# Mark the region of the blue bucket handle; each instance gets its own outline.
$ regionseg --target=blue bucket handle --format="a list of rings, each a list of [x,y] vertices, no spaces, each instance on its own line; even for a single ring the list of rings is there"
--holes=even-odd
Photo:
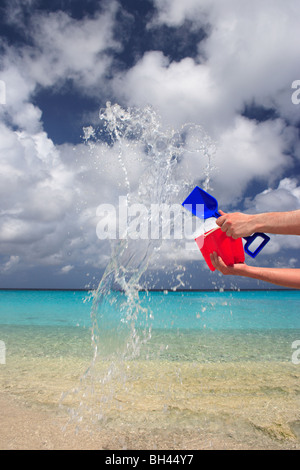
[[[244,249],[245,251],[250,257],[255,258],[269,241],[270,237],[264,233],[260,232],[256,232],[250,236],[243,238],[246,240],[246,244],[244,245]],[[254,252],[249,249],[249,248],[252,243],[257,237],[261,237],[263,239],[261,243],[254,251]]]
[[[244,246],[244,250],[250,257],[255,258],[269,241],[270,237],[264,233],[260,232],[257,232],[247,237],[242,237],[246,240],[246,244]],[[257,237],[261,237],[263,239],[260,245],[253,251],[250,250],[250,246],[254,241]],[[222,215],[217,211],[214,213],[214,217],[218,218]]]

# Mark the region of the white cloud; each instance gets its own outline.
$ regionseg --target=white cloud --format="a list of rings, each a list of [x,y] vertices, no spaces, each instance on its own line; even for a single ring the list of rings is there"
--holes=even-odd
[[[2,208],[0,220],[0,245],[1,253],[8,255],[14,251],[20,262],[32,264],[36,261],[48,264],[46,259],[49,254],[59,252],[64,244],[66,225],[66,216],[69,212],[73,212],[74,194],[73,186],[74,180],[74,174],[62,163],[59,152],[44,132],[31,135],[25,132],[15,132],[2,125],[0,129],[0,174],[1,204]]]
[[[37,82],[45,86],[54,85],[66,79],[74,79],[77,86],[88,93],[89,87],[99,86],[108,67],[111,63],[111,56],[106,52],[108,48],[119,49],[120,45],[113,39],[114,16],[118,5],[112,0],[104,13],[98,13],[92,18],[86,17],[81,20],[76,20],[64,12],[60,11],[49,14],[38,14],[33,16],[32,23],[33,30],[32,34],[34,42],[41,52],[33,56],[30,49],[25,58],[31,70],[31,74]]]
[[[140,61],[128,70],[117,73],[109,80],[107,74],[113,62],[113,54],[123,46],[113,36],[118,5],[115,1],[107,2],[104,11],[77,21],[65,12],[46,13],[32,11],[29,36],[32,46],[10,46],[2,44],[4,53],[0,61],[2,79],[6,84],[6,106],[0,108],[0,250],[7,261],[1,272],[22,265],[55,265],[63,273],[68,273],[77,265],[105,266],[110,246],[98,240],[96,234],[96,208],[103,202],[118,204],[118,195],[124,195],[129,190],[144,197],[143,187],[152,188],[151,197],[159,193],[158,185],[166,183],[163,174],[151,173],[153,162],[145,150],[143,142],[128,141],[122,146],[108,146],[99,142],[89,148],[83,145],[55,145],[44,130],[42,112],[32,101],[38,88],[62,89],[67,80],[72,80],[79,93],[97,97],[110,90],[124,103],[142,107],[149,103],[162,115],[164,125],[180,129],[187,122],[196,123],[185,134],[187,150],[180,158],[176,169],[178,180],[171,183],[174,194],[178,194],[178,185],[183,181],[188,185],[209,179],[221,206],[239,203],[250,181],[263,180],[268,189],[247,201],[248,211],[287,210],[300,207],[299,190],[296,180],[283,179],[284,171],[294,163],[288,155],[294,149],[296,157],[300,155],[297,132],[293,126],[298,120],[299,108],[291,103],[291,82],[298,78],[298,26],[299,1],[270,0],[247,3],[234,0],[223,2],[212,0],[155,0],[159,12],[153,24],[181,25],[188,18],[194,28],[205,26],[208,33],[206,40],[199,43],[199,57],[173,62],[160,51],[148,51]],[[278,113],[278,119],[261,123],[241,117],[240,113],[246,103],[275,107]],[[298,239],[273,238],[265,253],[277,253],[286,242],[288,247],[298,247]],[[10,21],[21,28],[23,12],[20,2],[14,0],[15,9],[9,9]],[[196,125],[201,125],[217,142],[217,149],[208,174],[208,154],[213,154],[213,143]],[[174,260],[181,253],[162,248],[159,256]],[[182,257],[193,259],[194,253],[183,253]],[[270,189],[278,179],[282,179],[277,189]],[[36,2],[27,0],[25,7],[31,8]],[[199,136],[205,144],[198,152]]]
[[[20,28],[25,28],[24,21],[24,14],[28,13],[28,12],[32,13],[32,7],[39,3],[39,0],[10,0],[5,2],[5,11],[3,8],[3,13],[8,23],[19,27]]]
[[[285,117],[297,123],[299,114],[297,108],[291,101],[291,83],[298,78],[298,47],[296,37],[298,37],[298,22],[300,11],[299,1],[295,0],[288,2],[280,0],[267,0],[263,2],[256,0],[246,3],[239,0],[230,0],[221,2],[217,0],[188,0],[184,2],[180,0],[154,0],[159,12],[156,22],[171,25],[181,25],[186,19],[206,27],[209,32],[207,39],[199,44],[199,60],[208,68],[212,85],[221,96],[219,109],[228,108],[237,111],[247,102],[254,100],[259,104],[274,107]],[[199,83],[199,92],[195,94],[197,105],[197,97],[201,92],[201,83]]]
[[[126,195],[128,191],[127,180],[132,192],[136,192],[139,185],[143,185],[142,175],[146,164],[141,157],[143,150],[141,144],[134,141],[124,141],[121,160],[120,153],[121,149],[119,145],[110,147],[103,143],[98,142],[90,147],[82,144],[75,146],[67,144],[56,147],[43,131],[33,135],[24,131],[15,132],[4,125],[0,125],[0,191],[1,201],[0,224],[0,249],[2,254],[7,256],[12,252],[16,253],[20,265],[58,265],[73,266],[78,263],[83,266],[87,265],[102,268],[107,262],[107,256],[110,251],[109,243],[98,240],[96,233],[96,229],[99,218],[96,213],[98,205],[105,202],[113,204],[117,207],[119,195]]]
[[[149,102],[159,109],[163,117],[170,123],[176,125],[190,121],[202,124],[214,137],[232,124],[237,113],[241,111],[246,103],[250,104],[254,101],[259,105],[274,107],[285,117],[296,123],[299,115],[297,108],[291,101],[291,85],[298,75],[298,47],[295,38],[298,34],[299,3],[295,0],[287,3],[280,1],[252,2],[241,7],[241,1],[235,0],[226,2],[212,1],[204,1],[200,3],[196,0],[183,1],[155,0],[160,12],[157,21],[173,25],[180,25],[187,19],[203,26],[211,24],[207,39],[199,43],[199,58],[195,61],[189,57],[173,64],[159,51],[149,52],[131,69],[116,81],[115,90],[127,98],[128,102],[144,105]]]
[[[281,119],[259,123],[237,116],[234,126],[222,133],[216,154],[215,163],[215,169],[212,173],[212,178],[211,185],[216,189],[216,193],[222,197],[222,203],[232,205],[236,203],[241,197],[249,182],[254,179],[264,181],[269,184],[282,175],[284,169],[292,166],[293,160],[287,154],[293,140],[294,135]]]
[[[18,264],[20,259],[19,256],[11,255],[8,261],[2,266],[0,266],[0,272],[3,273],[7,273],[13,270]]]
[[[185,19],[196,21],[202,20],[205,9],[207,6],[207,1],[201,2],[198,0],[185,0],[184,2],[180,0],[154,0],[155,5],[158,9],[158,13],[155,22],[164,23],[173,26],[178,26],[183,23]]]
[[[44,131],[41,110],[31,102],[38,87],[60,87],[70,78],[83,94],[97,93],[105,83],[104,77],[112,59],[112,54],[106,52],[108,48],[113,49],[119,48],[119,44],[113,39],[114,18],[117,2],[108,2],[105,9],[91,17],[76,20],[64,12],[46,13],[31,11],[30,29],[26,32],[32,41],[33,46],[8,46],[3,43],[4,53],[0,60],[1,78],[6,84],[6,105],[0,108],[0,194],[1,198],[0,227],[0,251],[5,256],[15,253],[5,266],[5,273],[17,259],[20,266],[49,265],[59,265],[65,263],[65,267],[88,263],[99,267],[98,260],[103,258],[102,248],[97,245],[96,228],[96,208],[108,188],[115,188],[122,170],[115,164],[114,173],[105,172],[112,180],[107,184],[104,176],[97,171],[96,156],[83,145],[74,146],[66,145],[57,147]],[[33,3],[22,4],[14,1],[15,9],[9,9],[7,19],[17,27],[22,28],[24,7],[31,7]],[[112,162],[112,156],[108,155],[107,160]],[[106,166],[100,162],[100,167]]]
[[[191,58],[186,58],[178,62],[171,62],[160,51],[152,51],[146,53],[142,59],[127,73],[115,78],[114,88],[117,95],[131,104],[143,107],[148,104],[159,110],[164,122],[175,127],[179,127],[187,122],[202,123],[208,132],[213,133],[215,124],[224,118],[224,114],[229,111],[232,117],[232,110],[221,111],[220,100],[221,100],[220,91],[216,85],[210,70],[206,65],[198,64]]]
[[[62,267],[60,273],[63,274],[68,274],[73,268],[74,270],[74,266],[70,265],[65,265],[67,266]]]
[[[76,20],[63,11],[47,14],[47,13],[32,11],[30,15],[30,28],[26,33],[32,41],[32,46],[10,46],[4,43],[2,44],[4,52],[0,60],[1,78],[6,84],[6,104],[5,109],[1,109],[0,113],[8,115],[11,122],[22,129],[34,134],[43,128],[41,110],[32,104],[32,97],[39,87],[52,87],[52,89],[63,87],[67,80],[72,80],[76,88],[86,95],[96,95],[108,84],[104,77],[112,63],[112,50],[119,50],[121,46],[113,37],[114,18],[117,10],[117,3],[113,1],[106,4],[106,10],[91,17],[86,17],[81,20]],[[22,16],[17,15],[14,21],[18,27],[22,27]]]
[[[258,213],[262,212],[283,211],[290,211],[300,209],[300,187],[299,187],[296,179],[292,178],[284,178],[279,183],[276,189],[269,188],[258,194],[252,199],[246,201],[246,206],[248,206],[248,212]]]
[[[269,188],[258,194],[253,198],[248,198],[245,203],[248,213],[282,212],[286,211],[299,210],[300,206],[300,188],[295,178],[283,178],[275,189]],[[282,250],[286,249],[299,250],[300,246],[300,236],[282,235],[271,235],[271,240],[264,249],[264,255],[279,253]],[[296,263],[291,261],[290,264],[294,264]]]
[[[178,128],[188,121],[202,125],[217,142],[216,156],[212,164],[214,168],[210,173],[210,182],[223,204],[233,204],[237,202],[250,182],[256,179],[266,182],[266,186],[277,180],[293,163],[289,153],[299,154],[297,128],[292,126],[298,122],[299,114],[297,107],[291,103],[291,84],[298,74],[298,49],[295,39],[298,35],[299,2],[291,1],[288,5],[280,1],[252,2],[241,7],[241,1],[235,0],[226,2],[189,0],[185,1],[155,0],[159,11],[154,25],[161,23],[178,26],[187,19],[199,27],[209,25],[207,38],[199,44],[199,57],[195,59],[186,58],[178,62],[172,62],[159,51],[147,52],[141,60],[131,69],[115,78],[115,92],[129,103],[141,106],[151,103],[162,115],[164,122]],[[246,104],[253,105],[274,107],[279,115],[278,119],[261,123],[241,117],[240,113]],[[207,161],[194,154],[194,160],[188,155],[188,163],[180,165],[199,180],[204,180]],[[288,118],[290,126],[285,123]]]

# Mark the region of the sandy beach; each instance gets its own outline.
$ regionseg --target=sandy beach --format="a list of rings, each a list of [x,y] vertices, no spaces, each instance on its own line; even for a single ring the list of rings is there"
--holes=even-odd
[[[1,450],[18,449],[93,449],[97,450],[106,449],[170,449],[300,449],[299,383],[300,373],[296,366],[285,364],[220,364],[194,365],[181,363],[137,362],[126,365],[127,371],[126,383],[122,383],[118,374],[109,383],[97,385],[97,379],[103,378],[103,365],[92,373],[95,387],[91,393],[91,378],[80,382],[74,368],[76,361],[61,361],[59,368],[56,361],[41,359],[39,371],[35,359],[31,367],[27,363],[26,370],[16,363],[15,374],[6,370],[6,374],[1,373],[0,410],[0,446]],[[74,387],[62,403],[61,395],[68,387],[70,391]],[[70,408],[74,417],[70,421]],[[106,401],[101,402],[101,397],[106,396]]]
[[[260,449],[261,450],[300,449],[300,421],[295,422],[293,426],[294,432],[283,438],[283,434],[287,432],[279,424],[272,429],[251,429],[251,425],[243,422],[244,430],[251,441],[254,435],[260,438],[260,442],[255,445],[241,441],[241,437],[234,430],[234,420],[229,418],[224,422],[222,431],[220,434],[220,422],[211,423],[206,432],[200,433],[190,429],[182,430],[178,429],[176,433],[159,429],[154,429],[150,432],[145,429],[136,431],[132,428],[131,432],[104,430],[99,431],[77,430],[75,425],[69,425],[65,430],[66,419],[65,415],[34,407],[29,407],[20,400],[2,393],[0,393],[0,450],[7,450],[125,450],[129,449],[142,450],[158,450],[162,449],[175,450],[214,450],[248,450]],[[213,427],[217,428],[217,433],[213,432]]]

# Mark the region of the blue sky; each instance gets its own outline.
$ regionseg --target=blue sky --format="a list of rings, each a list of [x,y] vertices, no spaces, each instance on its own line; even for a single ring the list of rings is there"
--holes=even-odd
[[[7,86],[5,103],[0,105],[0,287],[63,288],[80,288],[97,284],[109,259],[108,245],[96,237],[96,208],[102,202],[115,201],[122,188],[114,170],[95,171],[94,161],[104,156],[112,165],[116,156],[112,145],[108,150],[105,142],[98,142],[93,154],[83,141],[83,126],[99,126],[99,111],[108,100],[125,108],[135,106],[141,109],[150,104],[161,117],[162,127],[180,129],[188,122],[202,127],[216,144],[210,175],[210,187],[223,209],[255,212],[300,209],[299,165],[300,157],[299,134],[300,106],[292,103],[292,83],[300,78],[299,63],[299,30],[300,8],[298,0],[271,0],[247,2],[236,0],[144,0],[80,1],[13,0],[1,2],[0,79]],[[162,273],[158,262],[149,268],[155,287],[171,287],[180,265],[185,267],[184,276],[186,287],[200,288],[229,287],[267,287],[256,282],[223,279],[208,272],[199,253],[177,249],[171,257],[169,249],[162,250],[160,261],[165,266]],[[299,267],[299,237],[272,236],[271,241],[257,260],[248,262],[264,265]],[[203,183],[203,163],[197,155],[186,154],[179,170],[191,186]],[[128,161],[128,170],[135,184],[139,171],[136,162]]]

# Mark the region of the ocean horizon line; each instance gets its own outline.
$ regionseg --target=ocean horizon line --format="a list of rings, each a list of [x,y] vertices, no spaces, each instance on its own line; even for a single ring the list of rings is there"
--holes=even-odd
[[[299,289],[285,288],[258,288],[254,289],[250,288],[236,288],[232,289],[228,288],[200,289],[170,289],[166,288],[156,289],[152,289],[140,288],[139,292],[195,292],[220,292],[218,293],[227,292],[245,292],[247,291],[252,292],[263,291],[267,292],[272,291],[299,291]],[[0,291],[48,291],[85,292],[96,291],[98,288],[19,288],[11,287],[5,288],[0,287]],[[111,291],[116,292],[125,292],[121,289],[111,289]]]

